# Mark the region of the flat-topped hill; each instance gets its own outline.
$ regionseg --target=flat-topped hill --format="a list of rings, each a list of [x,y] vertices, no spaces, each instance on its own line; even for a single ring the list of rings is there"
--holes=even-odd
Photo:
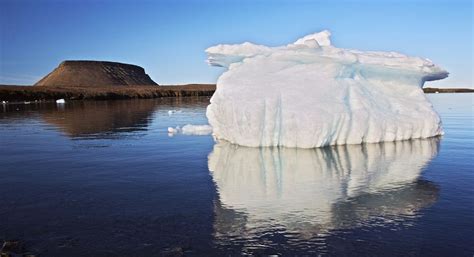
[[[145,71],[142,67],[134,65],[115,62],[101,61],[64,61],[55,69],[50,73],[35,84],[34,86],[72,86],[89,87],[108,86],[141,85],[157,85],[145,72]]]

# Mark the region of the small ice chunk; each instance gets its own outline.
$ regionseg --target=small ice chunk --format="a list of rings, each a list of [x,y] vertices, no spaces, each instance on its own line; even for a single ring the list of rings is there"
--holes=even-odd
[[[181,133],[185,135],[208,135],[212,134],[213,130],[211,126],[209,125],[197,125],[187,124],[181,128],[178,126],[174,127],[176,128],[170,127],[168,127],[168,132],[170,136],[174,135],[175,134]]]
[[[168,127],[168,133],[175,134],[179,133],[181,130],[182,129],[178,126],[174,127],[176,128],[170,127]]]
[[[171,115],[178,113],[182,113],[182,110],[169,110],[168,113],[169,116],[173,116]]]
[[[183,125],[182,132],[183,134],[188,135],[208,135],[212,134],[213,130],[211,126],[209,125],[194,125],[188,124],[184,126]]]
[[[58,99],[57,101],[56,99],[56,103],[60,104],[64,104],[65,103],[65,99]]]

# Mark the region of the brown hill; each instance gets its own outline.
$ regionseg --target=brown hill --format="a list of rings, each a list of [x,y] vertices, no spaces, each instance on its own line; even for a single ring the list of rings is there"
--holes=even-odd
[[[139,66],[128,64],[114,62],[100,61],[64,61],[55,69],[50,73],[35,84],[34,86],[72,86],[89,87],[122,85],[157,85],[145,72],[143,68]]]

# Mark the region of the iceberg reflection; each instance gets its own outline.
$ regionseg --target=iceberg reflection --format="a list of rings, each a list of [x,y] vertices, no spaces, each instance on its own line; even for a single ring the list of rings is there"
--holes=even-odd
[[[217,143],[209,157],[209,168],[218,191],[219,198],[215,205],[215,235],[217,244],[229,244],[241,241],[258,245],[272,244],[273,238],[262,241],[266,234],[284,233],[286,240],[309,239],[336,229],[350,228],[367,225],[371,226],[397,223],[408,226],[420,209],[429,206],[437,200],[439,188],[431,182],[419,180],[420,173],[433,157],[437,155],[439,145],[438,138],[419,140],[388,142],[377,144],[351,145],[309,149],[287,148],[251,148],[234,145],[224,142]]]

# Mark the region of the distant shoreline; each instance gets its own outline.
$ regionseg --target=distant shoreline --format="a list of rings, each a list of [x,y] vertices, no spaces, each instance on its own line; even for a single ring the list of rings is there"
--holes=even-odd
[[[435,88],[427,87],[422,89],[425,91],[423,92],[428,93],[474,93],[474,89],[470,88]]]
[[[211,96],[215,90],[215,84],[188,84],[186,85],[162,85],[158,86],[153,85],[139,86],[105,86],[90,88],[92,87],[73,87],[69,86],[65,87],[57,86],[28,86],[0,85],[0,101],[18,102],[21,101],[49,101],[58,99],[75,100],[104,100],[127,99],[144,99],[149,98],[172,97]]]
[[[75,100],[104,100],[127,99],[144,99],[149,98],[172,97],[207,96],[212,96],[216,88],[215,84],[187,84],[187,85],[133,86],[116,86],[90,87],[32,86],[0,85],[0,101],[18,102],[23,101],[50,101],[58,99]],[[425,93],[474,93],[474,89],[466,88],[432,88],[428,87],[423,89]]]

